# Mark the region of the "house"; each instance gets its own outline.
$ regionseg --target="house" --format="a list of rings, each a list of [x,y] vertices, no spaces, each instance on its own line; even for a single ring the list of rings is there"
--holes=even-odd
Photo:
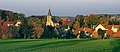
[[[114,35],[113,33],[113,37],[117,37],[118,38],[119,37],[120,39],[120,31],[116,32]]]
[[[107,30],[111,30],[116,33],[120,27],[120,25],[109,25],[99,24],[95,29],[95,30],[97,33],[98,29]]]
[[[11,26],[15,24],[12,22],[3,22],[3,26]]]
[[[59,25],[59,22],[54,18],[52,18],[52,22],[53,21],[55,27]]]
[[[21,22],[20,20],[16,20],[15,22],[15,26],[20,26]]]
[[[90,28],[84,28],[84,31],[90,33],[92,33],[94,31]]]
[[[61,21],[70,21],[70,19],[68,18],[61,18]]]
[[[60,28],[62,28],[66,31],[70,30],[70,27],[67,25],[60,25],[59,29]]]
[[[120,27],[120,25],[109,25],[99,24],[95,29],[96,33],[97,32],[99,28],[100,29],[105,31],[105,36],[110,35],[110,37],[117,37],[118,36],[119,38],[119,32],[118,31]]]
[[[83,28],[77,28],[74,33],[77,35],[77,39],[79,39],[80,35],[80,32],[83,31]]]
[[[107,27],[107,26],[108,25],[100,24],[96,26],[95,30],[97,33],[98,29],[104,30],[108,30]]]
[[[118,30],[120,26],[120,25],[112,25],[112,29],[111,30],[116,33]]]
[[[74,33],[76,34],[80,34],[81,31],[83,31],[83,28],[77,28]]]
[[[66,25],[66,24],[70,26],[72,26],[73,22],[72,20],[71,22],[69,18],[61,18],[61,21],[59,21],[63,24],[61,25]]]

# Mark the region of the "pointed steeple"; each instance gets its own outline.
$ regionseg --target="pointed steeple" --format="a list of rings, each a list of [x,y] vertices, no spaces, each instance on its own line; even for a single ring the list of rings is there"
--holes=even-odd
[[[48,15],[48,16],[52,16],[51,11],[49,8]]]

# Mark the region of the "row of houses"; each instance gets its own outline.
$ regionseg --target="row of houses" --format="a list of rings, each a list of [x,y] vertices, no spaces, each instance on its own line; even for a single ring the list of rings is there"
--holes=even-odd
[[[95,29],[89,28],[78,28],[74,31],[77,35],[78,34],[82,31],[85,31],[85,34],[87,32],[92,35],[90,36],[93,38],[97,38],[98,36],[98,30],[100,29],[106,32],[105,33],[104,35],[106,36],[109,35],[112,37],[120,37],[120,29],[119,31],[120,25],[111,25],[99,24],[100,25],[96,25]]]

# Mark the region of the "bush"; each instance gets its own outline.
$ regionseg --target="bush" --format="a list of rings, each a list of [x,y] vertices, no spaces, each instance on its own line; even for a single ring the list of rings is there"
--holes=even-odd
[[[68,30],[66,34],[66,39],[70,39],[75,38],[75,34],[71,31],[73,30]]]
[[[51,39],[52,38],[58,38],[59,37],[59,33],[57,29],[56,29],[51,26],[52,27],[49,26],[47,27],[46,28],[45,26],[44,31],[42,35],[42,38],[46,38],[44,39],[49,38]]]
[[[85,32],[83,31],[81,31],[80,34],[80,38],[86,38]]]

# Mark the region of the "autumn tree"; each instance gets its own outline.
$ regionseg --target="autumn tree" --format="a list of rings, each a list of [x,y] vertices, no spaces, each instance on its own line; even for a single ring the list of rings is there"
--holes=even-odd
[[[73,25],[74,28],[76,29],[80,27],[80,25],[79,21],[75,21]]]
[[[43,35],[44,29],[42,27],[41,20],[39,18],[35,17],[34,18],[30,18],[29,20],[29,24],[33,25],[34,27],[34,31],[32,37],[35,38],[41,38],[42,33]]]
[[[108,18],[102,17],[104,18],[100,18],[98,21],[98,23],[103,24],[104,24],[108,25],[109,23],[109,18]]]
[[[83,17],[85,16],[81,15],[77,15],[74,20],[74,21],[78,21],[79,22],[79,26],[82,27],[84,26],[84,21],[83,23],[84,19]]]
[[[92,28],[94,24],[95,26],[98,22],[98,17],[96,15],[92,14],[90,14],[90,15],[85,17],[86,19],[85,20],[86,22],[84,23],[87,23],[88,27]]]

